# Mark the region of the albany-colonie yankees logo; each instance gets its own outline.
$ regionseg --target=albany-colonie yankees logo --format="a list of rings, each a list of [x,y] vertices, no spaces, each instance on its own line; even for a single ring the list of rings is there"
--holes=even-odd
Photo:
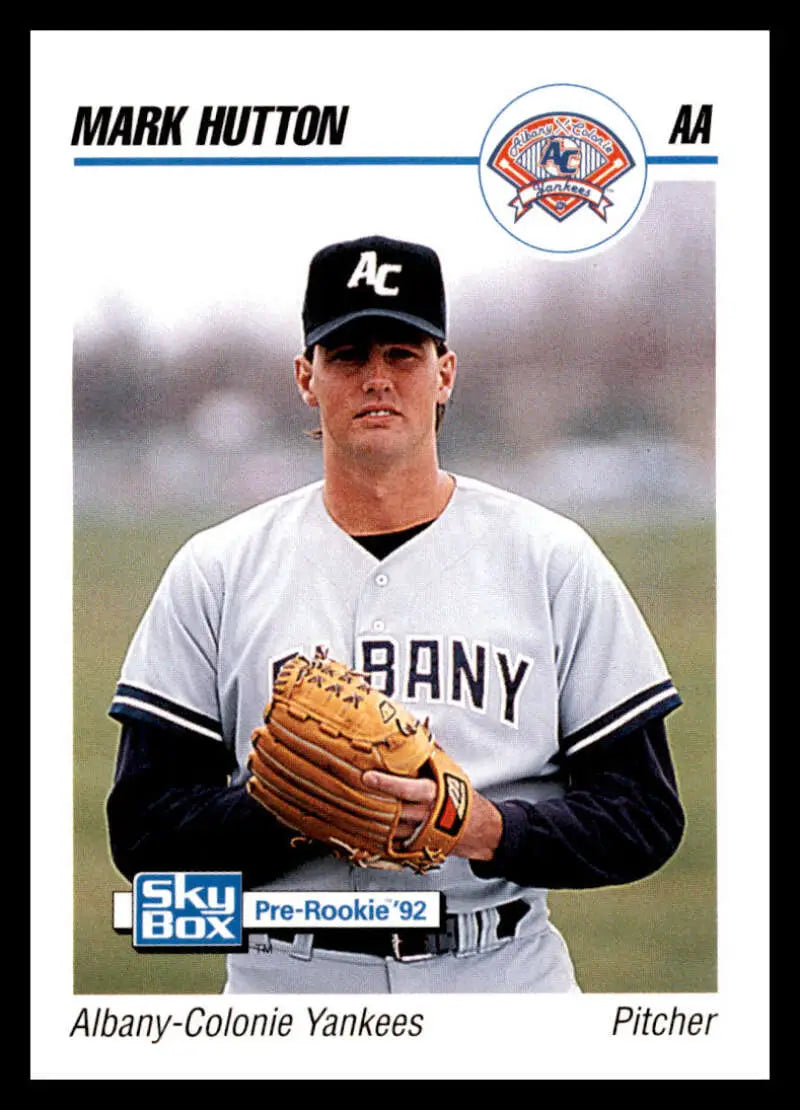
[[[487,164],[518,190],[509,204],[515,211],[515,223],[535,205],[559,221],[564,220],[586,205],[605,222],[612,202],[606,195],[607,188],[635,165],[630,153],[618,137],[596,120],[572,113],[550,113],[525,120],[506,135],[496,147]]]
[[[402,702],[448,703],[486,714],[491,703],[496,708],[501,723],[518,729],[520,696],[533,668],[533,658],[520,653],[514,656],[507,650],[490,644],[453,637],[445,643],[443,637],[408,637],[404,645],[389,637],[379,639],[363,638],[357,641],[354,670],[363,674],[373,687],[380,690],[389,698],[398,697]],[[273,686],[281,667],[295,655],[314,656],[299,646],[283,656],[270,659],[269,670]]]

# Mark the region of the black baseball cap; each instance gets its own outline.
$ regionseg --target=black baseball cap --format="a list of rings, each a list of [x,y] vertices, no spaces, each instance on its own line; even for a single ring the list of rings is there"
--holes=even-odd
[[[403,322],[439,340],[446,339],[446,301],[440,262],[436,252],[427,246],[378,236],[370,236],[329,245],[317,252],[311,260],[302,315],[305,343],[308,348],[353,321],[371,317],[386,318]]]

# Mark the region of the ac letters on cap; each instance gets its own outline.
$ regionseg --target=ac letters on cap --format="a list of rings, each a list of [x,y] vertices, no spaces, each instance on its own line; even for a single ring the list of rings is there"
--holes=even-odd
[[[378,267],[377,262],[377,251],[363,251],[358,263],[347,284],[347,288],[356,288],[361,281],[373,286],[377,294],[384,296],[396,296],[400,289],[396,286],[386,286],[386,279],[387,275],[394,272],[398,273],[402,272],[402,265],[385,263]]]

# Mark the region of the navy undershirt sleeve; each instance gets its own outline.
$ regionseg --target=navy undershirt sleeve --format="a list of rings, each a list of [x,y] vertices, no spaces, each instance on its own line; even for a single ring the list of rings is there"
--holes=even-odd
[[[294,834],[248,795],[244,785],[230,786],[227,779],[233,768],[225,747],[214,739],[139,722],[123,724],[113,787],[106,804],[111,853],[118,870],[130,880],[139,871],[162,870],[188,871],[195,870],[241,871],[246,888],[255,888],[295,869],[302,861],[327,851],[319,845],[290,845]]]
[[[599,742],[575,754],[567,760],[568,786],[564,797],[532,803],[515,799],[498,804],[504,824],[501,839],[492,861],[470,861],[473,872],[480,878],[502,877],[523,885],[554,889],[577,889],[629,883],[653,873],[673,855],[682,838],[685,823],[663,719],[658,718],[629,734]]]

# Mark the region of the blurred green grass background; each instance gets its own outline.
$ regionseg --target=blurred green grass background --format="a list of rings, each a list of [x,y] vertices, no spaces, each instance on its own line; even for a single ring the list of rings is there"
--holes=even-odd
[[[685,704],[667,722],[687,818],[687,831],[679,851],[657,875],[632,885],[585,892],[553,892],[550,896],[552,919],[567,940],[582,989],[587,992],[712,992],[716,990],[715,641],[714,529],[711,524],[589,528],[636,598],[661,647]],[[74,540],[74,989],[77,994],[217,993],[224,983],[223,956],[135,953],[129,935],[117,935],[111,928],[111,891],[130,889],[111,862],[107,844],[104,803],[112,780],[118,727],[106,714],[130,638],[170,557],[191,533],[216,521],[187,517],[126,526],[87,519],[76,521]]]

